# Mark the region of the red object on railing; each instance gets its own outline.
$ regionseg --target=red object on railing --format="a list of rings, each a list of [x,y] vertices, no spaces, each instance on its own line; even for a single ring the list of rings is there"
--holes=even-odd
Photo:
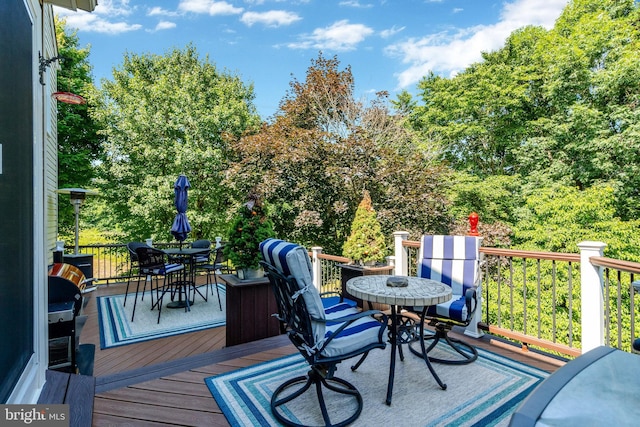
[[[473,236],[479,236],[478,227],[477,229],[479,218],[478,214],[474,212],[472,212],[469,216],[468,218],[470,226],[470,230],[468,234],[468,235]]]

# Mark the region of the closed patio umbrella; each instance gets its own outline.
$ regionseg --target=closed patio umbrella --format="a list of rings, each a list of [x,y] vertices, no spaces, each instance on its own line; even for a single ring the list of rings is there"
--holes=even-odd
[[[174,203],[177,211],[171,230],[171,232],[178,241],[180,241],[180,246],[182,246],[182,242],[186,239],[187,234],[192,230],[187,218],[186,213],[188,202],[188,190],[190,187],[190,183],[185,175],[181,174],[176,181],[174,185],[175,199]]]

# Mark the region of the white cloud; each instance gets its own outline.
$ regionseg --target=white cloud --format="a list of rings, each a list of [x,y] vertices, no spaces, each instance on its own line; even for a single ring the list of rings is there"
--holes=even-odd
[[[157,6],[152,8],[147,12],[148,17],[149,16],[179,16],[179,13],[178,13],[174,11],[170,11]]]
[[[97,15],[84,12],[77,12],[65,16],[67,24],[69,27],[78,29],[78,31],[101,33],[114,35],[139,30],[143,27],[139,24],[131,24],[124,22],[111,22],[104,19]]]
[[[159,31],[164,30],[171,29],[176,27],[176,23],[168,21],[161,21],[156,25],[155,30],[155,31]]]
[[[465,10],[462,8],[454,8],[452,11],[454,14],[459,13]]]
[[[348,20],[341,20],[328,27],[315,29],[311,35],[303,35],[300,42],[288,44],[288,47],[295,49],[314,49],[340,51],[347,51],[355,49],[356,45],[363,41],[363,40],[374,32],[371,28],[361,24],[350,24]]]
[[[406,26],[399,27],[393,26],[393,27],[389,29],[383,30],[379,33],[382,38],[388,38],[405,30]]]
[[[344,0],[346,1],[341,1],[338,6],[343,6],[357,8],[372,8],[373,4],[368,3],[366,4],[362,4],[357,0]]]
[[[248,26],[251,26],[257,23],[259,23],[269,27],[277,27],[291,24],[302,19],[301,17],[294,13],[280,10],[273,10],[266,12],[247,12],[243,14],[240,20]]]
[[[65,18],[68,26],[82,31],[109,34],[113,35],[140,30],[143,26],[140,24],[131,24],[124,21],[117,21],[130,15],[135,11],[135,7],[131,7],[128,0],[100,0],[93,13],[81,11],[72,11],[68,9],[60,8],[54,6],[55,13]]]
[[[388,46],[385,50],[391,56],[400,57],[403,63],[408,64],[408,68],[398,75],[398,88],[405,88],[416,83],[430,71],[440,74],[453,75],[469,65],[482,59],[481,52],[497,50],[503,46],[506,39],[513,31],[527,25],[538,25],[549,29],[553,27],[554,23],[569,0],[516,0],[505,4],[500,16],[500,21],[495,24],[478,26],[430,35],[420,38],[413,38],[406,41]]]
[[[185,12],[190,12],[204,14],[208,14],[212,16],[219,15],[230,15],[242,13],[244,9],[235,7],[231,4],[224,1],[204,0],[181,0],[178,6],[178,9]]]
[[[134,12],[135,8],[129,5],[129,0],[100,0],[93,13],[100,15],[104,15],[112,17],[117,16],[129,16]]]

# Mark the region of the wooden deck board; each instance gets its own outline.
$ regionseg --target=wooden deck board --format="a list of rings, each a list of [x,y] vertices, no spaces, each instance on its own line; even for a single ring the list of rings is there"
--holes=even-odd
[[[111,285],[107,287],[100,287],[90,299],[85,309],[89,317],[81,336],[81,342],[97,344],[94,371],[96,379],[96,393],[94,401],[93,426],[165,426],[169,425],[198,426],[228,426],[226,419],[204,383],[204,378],[292,354],[297,352],[284,335],[231,347],[225,347],[226,328],[223,327],[104,350],[99,349],[99,328],[97,319],[96,296],[124,293],[125,285]],[[563,364],[547,357],[523,353],[517,347],[501,345],[497,341],[487,337],[475,341],[465,337],[479,347],[551,372]]]

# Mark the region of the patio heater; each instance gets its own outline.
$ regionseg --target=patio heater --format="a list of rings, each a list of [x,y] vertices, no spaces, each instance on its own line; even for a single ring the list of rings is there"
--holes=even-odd
[[[63,194],[70,194],[70,203],[74,206],[75,220],[75,240],[74,255],[78,256],[79,244],[79,216],[80,208],[84,202],[87,195],[98,195],[97,191],[83,189],[79,188],[63,188],[58,190],[58,193]]]

